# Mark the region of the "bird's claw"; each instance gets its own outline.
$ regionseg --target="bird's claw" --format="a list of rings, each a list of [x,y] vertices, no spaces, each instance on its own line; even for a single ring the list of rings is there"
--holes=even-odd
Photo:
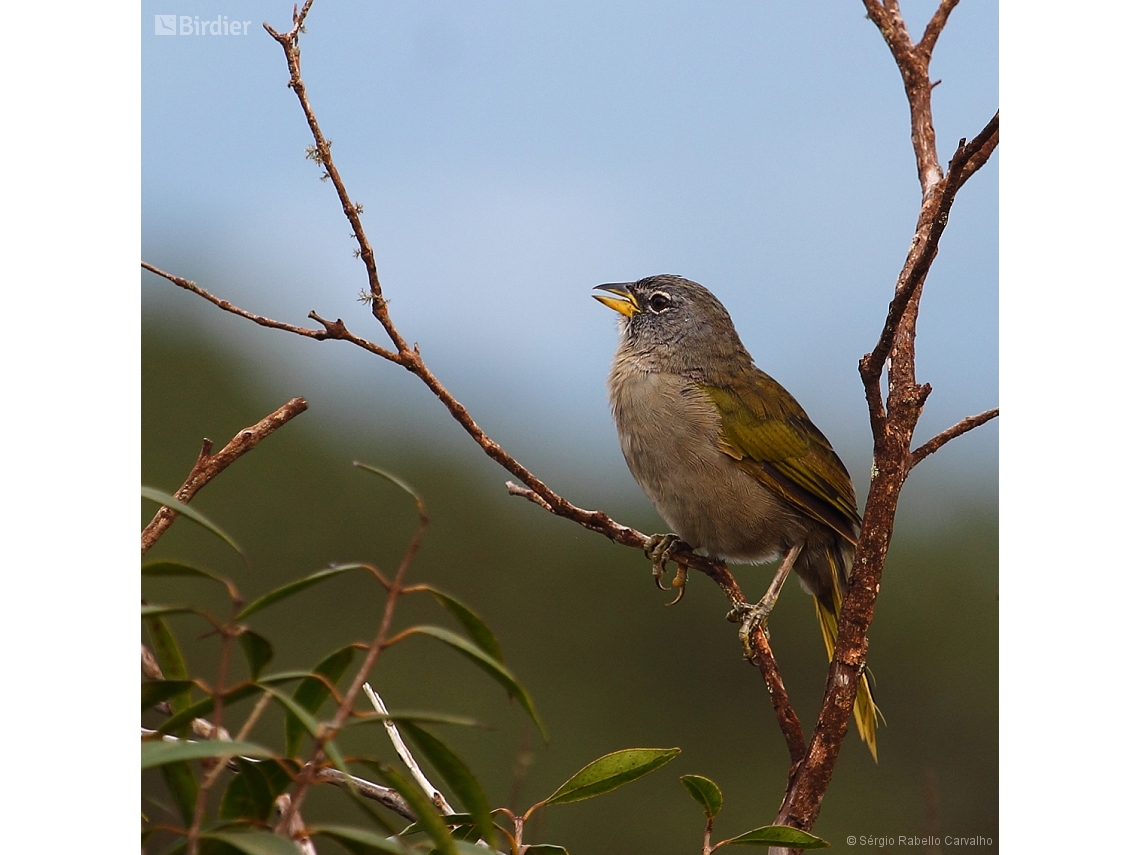
[[[756,651],[753,642],[754,635],[758,630],[763,633],[765,638],[768,638],[767,619],[775,603],[766,602],[767,598],[754,605],[744,603],[734,607],[728,616],[729,621],[741,623],[739,635],[746,658],[751,660]]]
[[[645,550],[646,556],[651,560],[653,579],[658,590],[667,591],[671,589],[662,582],[665,575],[667,563],[673,559],[673,554],[681,540],[676,534],[658,534],[651,536]],[[673,605],[680,601],[684,595],[687,581],[687,566],[679,563],[676,574],[670,586],[677,589],[677,596],[667,605]]]

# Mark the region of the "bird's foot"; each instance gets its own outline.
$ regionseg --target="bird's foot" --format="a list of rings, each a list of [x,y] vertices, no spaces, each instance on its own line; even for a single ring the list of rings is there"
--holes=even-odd
[[[764,597],[760,603],[754,605],[745,603],[735,607],[729,612],[728,619],[732,622],[737,622],[741,624],[739,635],[746,657],[751,660],[756,651],[753,642],[753,638],[757,631],[762,632],[768,638],[767,619],[775,604],[774,600],[768,603],[768,597]]]
[[[651,561],[654,581],[659,590],[667,591],[670,589],[662,581],[665,574],[667,563],[673,559],[673,553],[682,542],[676,534],[658,534],[651,536],[645,550],[645,554]],[[672,605],[680,601],[684,594],[686,586],[688,569],[686,565],[678,563],[676,574],[671,584],[673,588],[677,589],[677,596],[667,605]]]

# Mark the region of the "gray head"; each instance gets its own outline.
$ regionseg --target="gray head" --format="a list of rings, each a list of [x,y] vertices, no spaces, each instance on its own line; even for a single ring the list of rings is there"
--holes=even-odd
[[[621,315],[619,324],[622,340],[619,352],[648,361],[653,369],[677,373],[750,364],[752,360],[740,341],[729,314],[717,298],[700,284],[676,275],[665,274],[648,277],[631,283],[615,283],[595,286],[605,294],[592,296]]]

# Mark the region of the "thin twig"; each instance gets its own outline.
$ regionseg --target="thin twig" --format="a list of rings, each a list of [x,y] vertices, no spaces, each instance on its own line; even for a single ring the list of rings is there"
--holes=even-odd
[[[912,468],[924,459],[935,452],[951,440],[997,417],[999,413],[998,408],[993,408],[982,413],[963,419],[956,424],[948,428],[929,440],[913,452],[910,457],[910,467]]]
[[[157,268],[145,261],[141,261],[142,268],[161,276],[176,285],[200,296],[223,310],[237,315],[267,328],[277,329],[320,340],[329,336],[325,331],[305,328],[267,318],[237,307],[228,301],[215,296],[192,281]]]
[[[297,396],[255,424],[242,430],[219,453],[211,455],[212,443],[209,439],[204,440],[198,459],[184,483],[173,496],[183,503],[188,503],[197,492],[241,456],[253,448],[271,433],[307,409],[307,402]],[[151,522],[143,529],[141,537],[142,555],[146,554],[179,514],[164,505],[155,515]]]
[[[387,718],[384,722],[386,731],[393,746],[414,780],[432,803],[443,813],[449,815],[455,813],[440,790],[434,786],[424,773],[400,734],[396,723]],[[373,689],[369,683],[365,682],[362,688],[376,711],[382,715],[388,716],[389,712],[380,696]]]

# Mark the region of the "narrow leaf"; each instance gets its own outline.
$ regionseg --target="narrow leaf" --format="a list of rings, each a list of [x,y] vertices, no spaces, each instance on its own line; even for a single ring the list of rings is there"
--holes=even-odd
[[[387,855],[412,855],[413,851],[397,839],[386,837],[371,831],[352,827],[336,825],[310,825],[308,828],[310,835],[329,837],[351,852],[367,855],[378,852]]]
[[[321,735],[322,725],[312,715],[289,696],[271,687],[263,686],[264,690],[273,696],[281,706],[298,718],[309,733],[315,739]],[[338,770],[347,775],[351,774],[347,767],[343,758],[331,737],[323,743],[323,750]]]
[[[774,825],[755,829],[733,838],[723,841],[723,844],[735,845],[780,846],[803,849],[827,848],[830,844],[822,839],[799,829],[786,826]]]
[[[310,677],[301,682],[293,692],[293,700],[310,713],[316,714],[331,694],[329,688],[321,680]],[[355,647],[349,646],[336,651],[325,658],[313,669],[313,673],[321,675],[334,685],[338,682],[351,663],[355,653]],[[285,721],[286,751],[287,756],[295,756],[299,750],[306,731],[298,718],[287,712]]]
[[[167,577],[192,577],[203,578],[223,585],[232,599],[238,599],[238,590],[230,579],[184,563],[172,561],[155,561],[144,564],[141,571],[144,577],[158,578]]]
[[[422,829],[426,832],[443,855],[458,855],[455,841],[451,836],[438,811],[419,788],[407,780],[393,766],[381,766],[380,771],[385,781],[403,797],[418,819]]]
[[[723,796],[721,790],[711,779],[698,775],[685,775],[679,778],[692,798],[702,805],[707,819],[712,819],[719,813],[723,805]]]
[[[186,741],[173,742],[161,740],[141,742],[142,770],[184,760],[197,760],[216,757],[246,756],[255,757],[274,757],[274,752],[255,743],[218,740]]]
[[[422,586],[431,593],[439,603],[460,623],[476,645],[493,658],[502,664],[503,656],[500,647],[494,634],[480,617],[463,603],[451,596],[430,586]]]
[[[261,672],[275,654],[270,642],[262,636],[246,628],[238,637],[239,643],[246,657],[251,680],[257,680],[260,676]]]
[[[219,810],[219,819],[240,819],[264,823],[268,821],[273,808],[275,795],[261,769],[262,764],[238,757],[234,759],[240,770],[230,781],[225,791]]]
[[[185,761],[165,765],[161,767],[160,771],[167,787],[175,801],[179,814],[187,828],[192,823],[199,786],[197,778],[191,765]]]
[[[354,461],[353,465],[359,468],[382,477],[401,489],[413,498],[420,509],[424,506],[419,495],[411,486],[401,479],[393,474],[377,467],[358,461]]]
[[[143,711],[150,709],[160,703],[182,695],[189,699],[189,691],[195,684],[189,680],[151,680],[141,682],[141,706]]]
[[[235,541],[199,511],[178,500],[173,496],[162,491],[145,486],[140,489],[142,497],[176,511],[202,526],[220,538],[244,558],[244,553]]]
[[[260,597],[236,615],[234,619],[240,621],[265,608],[318,583],[339,575],[349,570],[362,569],[364,565],[356,564],[335,566],[315,573],[285,585]]]
[[[670,761],[680,753],[680,748],[665,749],[626,749],[606,755],[587,765],[543,802],[548,805],[563,804],[582,800],[608,792],[644,776]]]
[[[489,674],[505,688],[510,696],[517,699],[533,720],[545,740],[547,735],[529,694],[505,666],[478,647],[448,630],[432,626],[418,626],[407,631],[410,633],[423,634],[446,643],[466,656]]]
[[[440,774],[444,781],[452,790],[471,814],[482,838],[490,845],[495,842],[495,827],[491,814],[489,802],[479,782],[464,762],[442,741],[413,723],[407,722],[402,724],[404,733],[411,738]]]
[[[216,840],[232,847],[245,855],[298,855],[299,851],[296,845],[290,838],[266,831],[254,830],[246,831],[224,830],[202,832],[201,840]]]
[[[386,714],[376,713],[361,717],[355,717],[346,722],[346,727],[393,722],[399,724],[407,722],[416,723],[451,725],[466,727],[475,727],[487,729],[488,725],[468,717],[423,711],[390,711]]]
[[[169,680],[189,680],[189,673],[176,638],[161,617],[156,616],[143,619],[152,643],[154,657],[164,677]],[[170,697],[169,701],[172,712],[176,714],[188,708],[192,702],[192,694],[188,690]]]

